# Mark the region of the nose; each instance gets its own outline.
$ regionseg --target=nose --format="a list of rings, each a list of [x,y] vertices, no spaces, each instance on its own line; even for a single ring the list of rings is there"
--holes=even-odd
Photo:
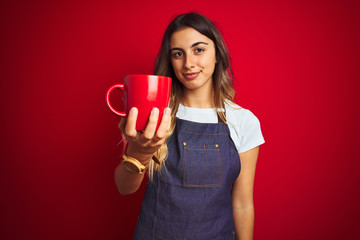
[[[186,54],[185,64],[185,68],[187,69],[191,69],[195,67],[195,59],[193,55],[191,54]]]

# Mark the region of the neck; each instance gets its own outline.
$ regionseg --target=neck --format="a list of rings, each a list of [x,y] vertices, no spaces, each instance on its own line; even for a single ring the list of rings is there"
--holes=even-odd
[[[215,107],[214,100],[214,90],[212,87],[210,91],[205,92],[201,91],[191,90],[188,89],[185,91],[181,101],[181,104],[188,107],[199,108],[213,108]]]

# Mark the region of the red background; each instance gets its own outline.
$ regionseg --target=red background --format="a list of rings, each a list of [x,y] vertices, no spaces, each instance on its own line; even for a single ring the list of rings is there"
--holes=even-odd
[[[160,45],[161,37],[172,16],[183,12],[198,11],[216,22],[229,47],[236,80],[237,100],[240,105],[253,111],[260,120],[266,143],[261,147],[255,182],[255,239],[360,239],[359,172],[360,160],[357,152],[359,145],[359,98],[360,62],[359,5],[357,1],[334,0],[192,1],[186,0],[173,2],[165,1],[17,1],[0,2],[1,30],[0,34],[1,68],[0,102],[1,110],[0,192],[1,216],[0,239],[131,239],[145,187],[131,196],[121,196],[117,191],[112,174],[119,161],[120,148],[116,146],[121,135],[117,127],[119,117],[109,111],[105,103],[105,93],[108,87],[121,81],[125,73],[152,73],[153,62]]]

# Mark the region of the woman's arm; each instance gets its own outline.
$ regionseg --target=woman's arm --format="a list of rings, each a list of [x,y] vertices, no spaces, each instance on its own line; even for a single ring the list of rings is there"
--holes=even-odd
[[[127,119],[122,119],[119,124],[120,129],[128,141],[128,146],[126,152],[128,156],[136,159],[145,165],[149,161],[150,161],[153,155],[157,150],[166,140],[170,128],[171,118],[171,111],[168,107],[164,110],[164,114],[158,129],[156,130],[157,121],[159,116],[159,110],[156,108],[153,109],[149,117],[148,124],[143,132],[137,131],[135,129],[138,112],[136,108],[132,108]],[[120,163],[115,171],[115,181],[119,191],[122,194],[127,194],[134,193],[139,187],[144,177],[144,174],[130,172]]]
[[[249,240],[253,239],[254,221],[254,212],[253,193],[255,172],[258,155],[259,151],[259,147],[255,147],[255,148],[240,154],[241,166],[241,171],[237,179],[233,185],[232,192],[233,216],[235,225],[236,235],[237,240]]]

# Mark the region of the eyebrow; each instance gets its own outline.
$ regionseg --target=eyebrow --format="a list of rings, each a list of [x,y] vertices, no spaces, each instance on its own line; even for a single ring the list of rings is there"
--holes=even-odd
[[[192,43],[191,48],[192,48],[197,46],[201,44],[209,45],[207,44],[209,43],[203,42],[197,42],[193,44]],[[169,51],[179,50],[181,51],[184,49],[178,48],[173,48]]]

